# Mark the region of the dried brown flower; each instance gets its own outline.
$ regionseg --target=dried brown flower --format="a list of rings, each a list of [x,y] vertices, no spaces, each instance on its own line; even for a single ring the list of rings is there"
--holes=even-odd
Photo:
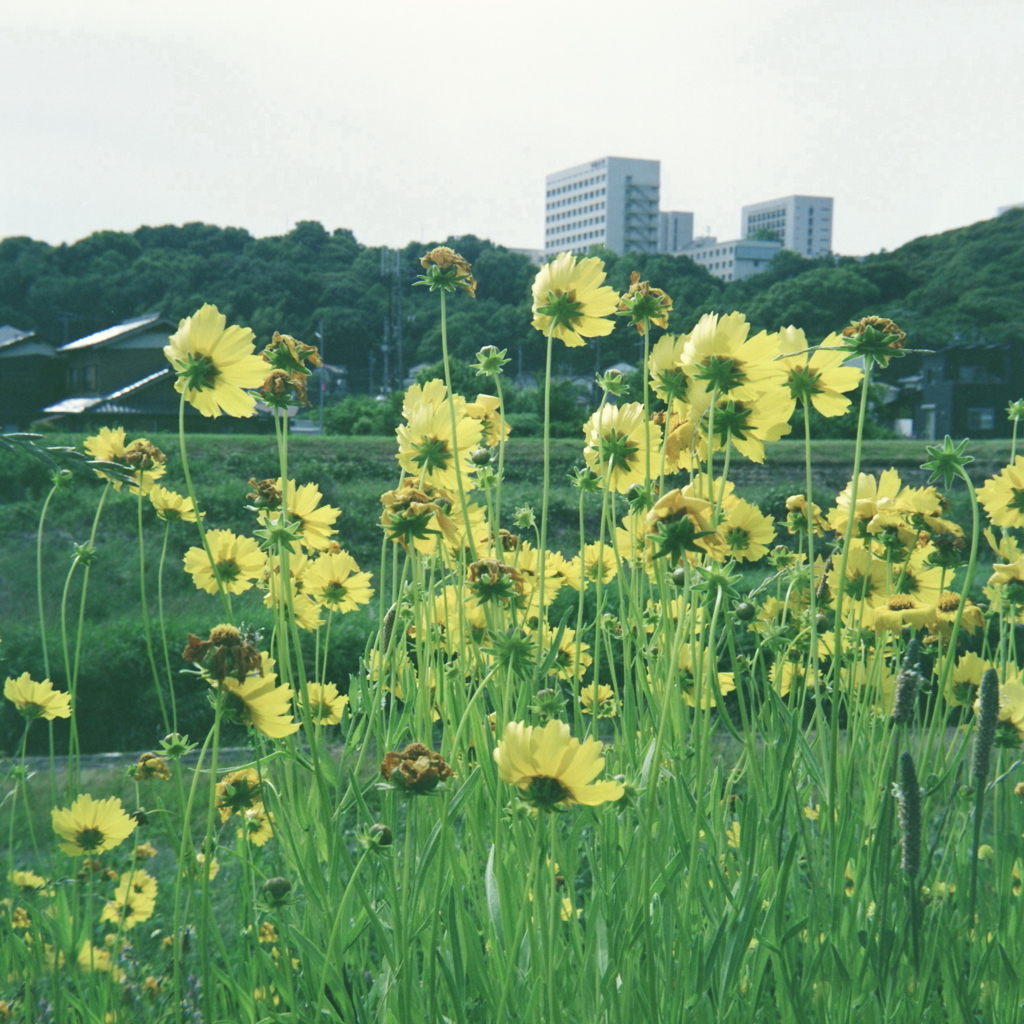
[[[396,787],[412,793],[424,793],[433,790],[439,782],[446,780],[455,774],[440,755],[421,743],[411,743],[402,752],[388,751],[381,764],[381,775]]]

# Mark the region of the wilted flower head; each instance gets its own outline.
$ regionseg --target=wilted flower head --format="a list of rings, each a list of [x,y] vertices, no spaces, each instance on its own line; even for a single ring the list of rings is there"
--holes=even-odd
[[[151,752],[147,752],[140,755],[136,763],[132,778],[136,781],[146,781],[154,779],[167,780],[171,778],[170,770],[165,760],[161,757]]]
[[[417,283],[427,285],[431,291],[438,289],[446,291],[455,291],[457,287],[467,292],[471,297],[475,297],[476,283],[472,275],[472,268],[464,258],[449,247],[440,246],[433,249],[420,258],[420,263],[427,273],[421,275]]]
[[[626,315],[641,336],[652,324],[666,330],[668,314],[672,311],[672,299],[661,289],[651,287],[647,281],[641,282],[639,272],[633,271],[630,276],[630,284],[628,290],[619,299],[617,310],[621,315]]]
[[[203,665],[208,674],[218,681],[229,675],[243,678],[251,672],[258,671],[261,665],[261,657],[256,647],[243,636],[237,628],[229,624],[221,624],[212,629],[206,641],[190,633],[186,647],[182,653],[183,660]]]
[[[411,743],[402,752],[388,751],[381,764],[381,774],[397,788],[413,793],[425,793],[435,789],[438,783],[455,775],[440,754],[419,743]]]
[[[891,319],[874,316],[869,316],[853,322],[841,332],[844,340],[842,348],[846,350],[848,359],[858,356],[864,357],[866,365],[875,362],[881,367],[887,366],[891,358],[907,354],[903,351],[906,335]]]

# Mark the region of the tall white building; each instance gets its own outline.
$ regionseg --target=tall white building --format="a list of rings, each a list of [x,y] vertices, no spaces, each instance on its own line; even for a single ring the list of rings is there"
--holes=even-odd
[[[795,251],[808,258],[831,253],[833,198],[794,195],[742,207],[741,214],[741,235],[746,239],[762,229],[773,231],[784,248]]]
[[[603,245],[617,253],[658,251],[659,227],[660,161],[625,158],[609,156],[546,176],[544,252],[549,256],[568,250],[584,251],[592,245]]]

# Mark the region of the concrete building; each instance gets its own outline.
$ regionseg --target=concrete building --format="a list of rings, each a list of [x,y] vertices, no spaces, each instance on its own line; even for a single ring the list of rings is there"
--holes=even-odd
[[[657,252],[662,253],[678,253],[685,249],[693,243],[693,224],[694,216],[692,212],[670,211],[659,212]]]
[[[784,246],[777,241],[743,239],[719,242],[715,237],[698,239],[689,247],[674,255],[685,255],[706,269],[714,276],[726,281],[740,280],[765,271],[771,259]]]
[[[741,214],[741,234],[746,240],[759,231],[772,231],[785,249],[796,251],[807,258],[831,253],[833,198],[794,195],[742,207]]]
[[[617,253],[658,251],[659,227],[660,161],[625,158],[609,156],[546,176],[544,253],[549,257],[563,251],[586,251],[591,245],[603,245]]]

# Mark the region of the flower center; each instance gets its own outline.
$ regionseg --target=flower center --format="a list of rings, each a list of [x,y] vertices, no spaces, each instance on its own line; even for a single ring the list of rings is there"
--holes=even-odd
[[[424,438],[421,443],[412,446],[416,453],[413,457],[413,462],[422,469],[427,472],[446,469],[450,461],[450,454],[448,444],[445,440],[436,438],[432,439]]]
[[[323,597],[324,603],[331,605],[339,604],[346,599],[347,593],[345,586],[341,583],[336,581],[332,581],[325,586],[323,592]]]
[[[750,545],[750,538],[748,532],[740,528],[736,527],[731,529],[727,534],[726,539],[727,544],[732,551],[742,551],[747,549]]]
[[[200,391],[214,388],[216,378],[220,375],[220,371],[208,356],[187,353],[185,366],[179,370],[179,376],[185,379],[187,387],[191,390]]]
[[[559,803],[565,802],[571,796],[558,780],[550,777],[540,776],[532,778],[525,792],[527,800],[539,806],[550,808]]]
[[[75,842],[83,851],[92,852],[104,844],[105,837],[104,833],[98,828],[87,828],[78,832],[75,838]]]
[[[235,581],[239,577],[240,570],[236,562],[232,559],[225,559],[215,563],[213,571],[215,576],[220,582],[227,583]]]
[[[628,471],[633,457],[639,450],[639,446],[631,443],[628,435],[620,435],[616,430],[612,429],[607,436],[600,437],[600,455],[602,464],[607,468]]]
[[[715,390],[722,394],[726,393],[742,384],[746,378],[745,372],[737,366],[735,359],[712,355],[694,375],[698,379],[707,381],[706,392],[710,393]]]

